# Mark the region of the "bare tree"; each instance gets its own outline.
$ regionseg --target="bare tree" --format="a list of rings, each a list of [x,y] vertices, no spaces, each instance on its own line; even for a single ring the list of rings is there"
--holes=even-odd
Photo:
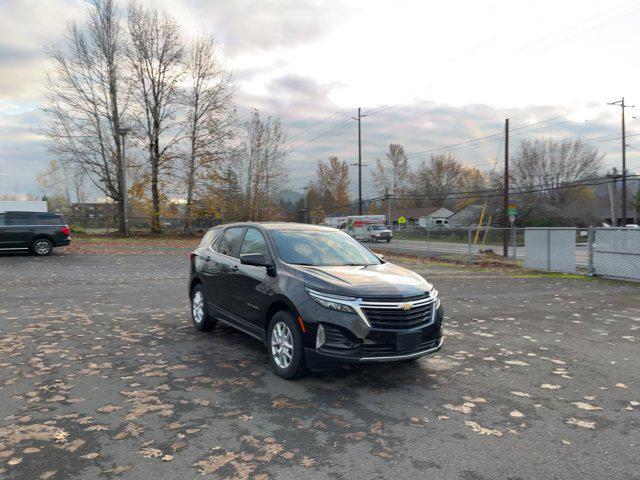
[[[409,171],[408,158],[402,145],[398,144],[390,144],[384,161],[376,159],[376,168],[373,174],[373,179],[379,193],[383,194],[388,191],[392,196],[401,195],[405,193],[409,176]]]
[[[431,156],[429,165],[424,160],[418,168],[414,177],[414,188],[417,193],[424,195],[428,197],[428,203],[433,206],[444,206],[449,196],[459,187],[464,168],[460,161],[450,154],[439,154]]]
[[[60,156],[65,165],[77,166],[99,190],[118,204],[121,233],[125,232],[123,195],[126,187],[119,181],[124,165],[119,132],[125,112],[126,96],[122,72],[122,47],[124,40],[117,11],[112,0],[92,0],[88,9],[88,20],[82,25],[73,22],[69,24],[64,48],[47,48],[47,53],[53,64],[53,69],[47,76],[47,104],[43,109],[47,118],[47,125],[44,131],[50,143],[52,151]]]
[[[597,175],[601,168],[604,155],[594,148],[587,146],[581,139],[573,140],[569,139],[559,140],[548,138],[539,138],[534,140],[522,140],[516,157],[512,162],[511,176],[514,186],[523,190],[541,190],[533,195],[557,206],[567,199],[571,189],[562,189],[556,188],[592,178]]]
[[[139,4],[132,2],[128,9],[128,25],[130,42],[127,54],[133,78],[134,120],[137,128],[133,130],[142,141],[148,154],[149,179],[151,191],[152,220],[151,227],[153,232],[161,232],[160,218],[161,200],[160,183],[161,175],[167,173],[173,159],[172,150],[181,139],[182,132],[180,120],[176,116],[180,106],[179,95],[179,83],[184,74],[183,61],[184,49],[180,36],[178,24],[164,12],[143,9]]]
[[[245,147],[246,189],[245,199],[248,209],[247,215],[249,219],[256,220],[267,218],[274,213],[275,205],[275,197],[289,177],[284,163],[286,156],[284,147],[286,139],[280,121],[269,116],[266,120],[262,119],[258,110],[254,109],[249,119],[245,122],[246,138]]]
[[[197,180],[203,176],[210,176],[220,167],[222,175],[231,178],[227,157],[234,156],[229,142],[233,136],[235,128],[235,112],[232,105],[232,79],[222,66],[212,37],[202,35],[195,40],[191,48],[187,66],[189,85],[182,98],[186,115],[184,127],[188,141],[188,150],[186,156],[186,179],[185,233],[191,233],[191,220]]]

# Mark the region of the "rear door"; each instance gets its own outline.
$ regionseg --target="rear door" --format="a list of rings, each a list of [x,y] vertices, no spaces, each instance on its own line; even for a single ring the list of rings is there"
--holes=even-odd
[[[5,222],[2,248],[28,248],[31,244],[38,228],[35,213],[27,212],[7,212],[5,215]]]
[[[266,268],[240,264],[237,279],[238,288],[234,290],[234,308],[240,316],[259,329],[267,329],[263,323],[266,311],[269,305],[272,290],[271,285],[275,280],[272,276],[268,275]],[[269,263],[273,262],[270,250],[264,236],[261,231],[253,227],[248,227],[245,234],[239,254],[262,254]]]
[[[209,259],[203,269],[205,288],[208,301],[214,309],[222,313],[233,313],[233,308],[232,293],[240,262],[238,258],[238,254],[244,233],[245,227],[228,227],[222,234],[220,239],[215,242],[214,246]]]

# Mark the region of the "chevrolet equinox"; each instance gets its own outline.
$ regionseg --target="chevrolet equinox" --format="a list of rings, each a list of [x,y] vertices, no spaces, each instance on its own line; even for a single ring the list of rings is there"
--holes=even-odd
[[[213,228],[206,233],[191,256],[189,292],[192,320],[196,328],[204,331],[212,329],[219,322],[229,325],[265,343],[275,374],[287,379],[294,378],[308,369],[315,370],[348,363],[403,361],[413,360],[441,349],[443,312],[437,290],[421,276],[384,260],[342,231],[328,227],[288,223],[238,223]]]

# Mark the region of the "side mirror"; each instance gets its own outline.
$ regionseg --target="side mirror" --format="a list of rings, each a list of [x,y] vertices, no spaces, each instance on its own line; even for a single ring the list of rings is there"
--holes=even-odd
[[[265,267],[269,266],[264,255],[257,253],[253,253],[249,254],[244,254],[240,255],[241,264],[261,267]]]
[[[385,259],[384,258],[384,256],[385,255],[381,254],[376,253],[375,255],[381,260]]]

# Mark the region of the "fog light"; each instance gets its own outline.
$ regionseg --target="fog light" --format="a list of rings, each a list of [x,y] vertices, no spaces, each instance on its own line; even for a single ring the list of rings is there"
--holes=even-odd
[[[318,349],[324,345],[325,341],[325,331],[322,325],[319,325],[317,330],[316,343],[316,349]]]

